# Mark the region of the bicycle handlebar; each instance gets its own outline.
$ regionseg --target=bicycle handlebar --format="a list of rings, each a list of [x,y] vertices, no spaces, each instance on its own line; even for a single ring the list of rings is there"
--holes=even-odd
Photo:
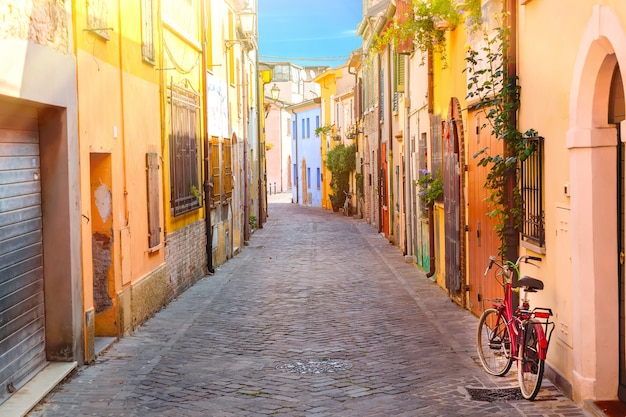
[[[493,255],[489,257],[489,263],[484,273],[484,276],[487,276],[488,272],[492,267],[495,263],[499,268],[507,270],[509,266],[514,266],[516,270],[520,262],[528,263],[529,264],[534,265],[531,261],[541,261],[542,259],[538,257],[534,256],[526,255],[521,256],[517,259],[515,263],[508,261],[502,262],[504,263],[499,263],[496,256]]]

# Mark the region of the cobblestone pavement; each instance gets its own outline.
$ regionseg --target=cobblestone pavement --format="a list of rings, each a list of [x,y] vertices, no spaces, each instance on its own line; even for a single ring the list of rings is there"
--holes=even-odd
[[[394,246],[363,221],[317,209],[273,203],[268,206],[270,216],[264,228],[255,232],[248,247],[209,277],[204,278],[133,333],[113,345],[93,365],[82,367],[28,415],[32,416],[212,416],[303,416],[310,417],[333,416],[589,416],[546,380],[536,402],[521,400],[474,401],[468,391],[517,386],[514,369],[505,379],[489,376],[479,367],[474,345],[476,318],[450,301],[442,290],[410,264]]]

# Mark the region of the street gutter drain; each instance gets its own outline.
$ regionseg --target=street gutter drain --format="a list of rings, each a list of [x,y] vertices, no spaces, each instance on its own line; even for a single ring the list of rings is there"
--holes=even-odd
[[[495,402],[500,401],[504,401],[523,400],[524,399],[521,393],[519,388],[506,388],[494,389],[474,388],[470,388],[466,387],[467,392],[469,393],[472,400],[478,401]]]
[[[279,364],[276,368],[285,372],[305,374],[312,374],[333,373],[348,370],[352,368],[352,366],[349,362],[340,360],[330,359],[323,358],[319,360],[295,360],[291,362],[283,364]]]

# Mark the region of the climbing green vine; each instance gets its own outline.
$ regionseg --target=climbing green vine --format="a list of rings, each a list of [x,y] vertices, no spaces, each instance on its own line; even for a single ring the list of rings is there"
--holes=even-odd
[[[492,208],[487,214],[496,219],[495,231],[500,241],[499,251],[501,256],[506,256],[508,236],[518,236],[512,232],[520,229],[523,213],[523,203],[518,183],[518,175],[519,163],[527,159],[535,150],[534,141],[529,139],[536,137],[537,133],[533,128],[522,133],[517,129],[516,116],[520,106],[520,87],[517,75],[507,73],[512,58],[508,56],[510,34],[505,24],[500,24],[494,31],[484,33],[483,46],[477,50],[468,48],[465,60],[467,65],[464,70],[468,75],[468,88],[467,99],[475,102],[484,111],[485,121],[480,128],[491,127],[491,135],[504,142],[504,153],[497,153],[487,147],[477,151],[473,156],[479,159],[478,165],[488,168],[485,185],[489,192],[488,201]]]
[[[439,53],[445,64],[446,58],[446,30],[455,28],[459,24],[464,23],[471,31],[480,26],[481,18],[481,0],[410,0],[410,5],[406,14],[400,18],[394,18],[380,33],[375,35],[372,48],[379,52],[385,49],[390,44],[397,46],[410,40],[417,50],[425,57],[427,52]]]

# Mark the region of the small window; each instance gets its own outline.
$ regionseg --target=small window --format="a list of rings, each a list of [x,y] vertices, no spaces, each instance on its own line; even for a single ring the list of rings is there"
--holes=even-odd
[[[307,188],[310,189],[311,187],[311,168],[308,167],[307,170]]]
[[[142,0],[141,6],[142,24],[142,30],[141,34],[142,40],[142,54],[143,60],[153,65],[155,64],[154,43],[154,23],[153,0]]]
[[[198,209],[201,205],[201,199],[199,198],[200,186],[199,170],[200,162],[198,151],[199,145],[198,133],[200,124],[200,96],[185,85],[172,83],[169,90],[170,108],[171,112],[169,141],[170,155],[170,181],[171,190],[170,203],[174,216]]]
[[[321,188],[321,175],[320,168],[317,168],[316,183],[317,181],[317,190],[320,190]]]
[[[290,66],[288,65],[277,65],[273,67],[272,81],[277,82],[286,82],[291,80],[290,77]]]
[[[545,247],[545,236],[543,198],[543,137],[535,137],[527,139],[535,146],[535,151],[525,160],[521,163],[520,180],[521,197],[524,204],[522,214],[522,239],[530,243],[541,247]]]
[[[309,138],[311,137],[310,132],[310,118],[307,118],[306,121],[306,137]]]

